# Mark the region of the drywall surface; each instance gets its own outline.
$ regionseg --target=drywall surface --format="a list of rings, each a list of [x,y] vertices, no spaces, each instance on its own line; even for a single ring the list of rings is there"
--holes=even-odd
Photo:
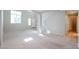
[[[37,14],[37,29],[39,33],[42,33],[42,25],[41,27],[42,23],[41,20],[42,20],[41,16],[43,15],[41,14]]]
[[[45,13],[42,14],[42,29],[43,33],[46,33],[47,31],[51,31],[50,32],[55,34],[59,34],[63,35],[65,33],[66,29],[66,23],[67,21],[66,20],[64,11],[59,11],[55,10],[55,12],[53,9],[53,11]]]
[[[18,11],[22,12],[21,23],[22,24],[12,24],[10,23],[11,19],[11,11],[9,10],[4,10],[4,32],[8,32],[19,31],[26,30],[32,27],[36,27],[36,18],[37,20],[36,14],[28,12],[25,10],[20,10]],[[28,23],[28,18],[32,18],[32,26],[29,26]]]
[[[78,36],[78,49],[79,47],[79,14],[78,17],[77,22],[77,26]]]
[[[1,44],[1,10],[0,12],[0,46]]]

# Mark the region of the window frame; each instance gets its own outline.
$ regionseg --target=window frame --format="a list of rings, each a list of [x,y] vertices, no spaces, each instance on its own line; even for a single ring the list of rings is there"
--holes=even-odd
[[[13,24],[21,24],[21,22],[22,18],[21,20],[22,16],[21,18],[22,15],[21,11],[17,11],[11,10],[10,14],[12,15],[10,16],[11,18],[10,23]],[[19,18],[21,19],[17,20],[19,16]],[[15,15],[13,15],[13,14],[14,14]],[[13,19],[12,17],[13,16]]]

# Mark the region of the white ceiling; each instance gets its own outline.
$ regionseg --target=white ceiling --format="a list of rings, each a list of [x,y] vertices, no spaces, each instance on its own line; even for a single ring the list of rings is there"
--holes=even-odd
[[[64,11],[64,10],[23,10],[23,11],[27,11],[32,13],[38,13],[41,14],[41,13],[52,12],[52,11]],[[22,10],[21,10],[22,11]]]
[[[31,10],[32,12],[39,13],[43,13],[55,11],[66,11],[64,10]]]
[[[32,10],[33,12],[40,13],[44,13],[49,11],[51,10]]]

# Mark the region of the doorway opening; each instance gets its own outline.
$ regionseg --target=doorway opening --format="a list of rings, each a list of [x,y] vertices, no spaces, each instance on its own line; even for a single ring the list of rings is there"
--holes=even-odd
[[[66,11],[67,21],[66,34],[67,36],[75,40],[76,40],[77,36],[78,32],[77,34],[77,24],[78,12],[76,11],[72,11],[74,10],[70,11],[72,10],[68,11]]]

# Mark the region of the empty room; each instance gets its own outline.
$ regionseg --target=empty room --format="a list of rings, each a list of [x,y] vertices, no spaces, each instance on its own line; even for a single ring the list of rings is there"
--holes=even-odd
[[[71,48],[75,49],[75,48],[77,49],[79,44],[78,43],[78,33],[79,29],[78,28],[79,26],[78,25],[79,23],[78,18],[79,20],[78,15],[78,11],[76,10],[0,10],[0,48],[3,49],[73,49]]]

